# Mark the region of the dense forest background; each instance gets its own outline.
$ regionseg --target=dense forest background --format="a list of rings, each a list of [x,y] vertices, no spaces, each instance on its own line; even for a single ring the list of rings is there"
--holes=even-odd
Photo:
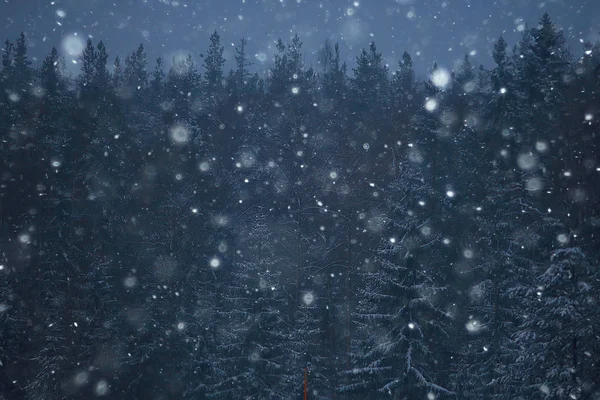
[[[359,54],[350,72],[335,46],[325,42],[315,68],[305,65],[301,40],[282,43],[265,79],[254,73],[243,40],[235,47],[235,68],[224,72],[223,48],[215,31],[198,67],[192,57],[176,59],[166,74],[161,59],[150,66],[142,45],[123,59],[110,59],[104,44],[88,42],[80,60],[81,74],[72,78],[54,49],[38,69],[31,68],[25,35],[4,44],[0,88],[0,399],[85,399],[95,396],[119,399],[300,399],[305,367],[309,368],[309,399],[600,399],[600,220],[599,195],[600,45],[584,43],[579,59],[568,54],[562,32],[545,16],[512,48],[500,37],[493,48],[494,68],[474,67],[468,56],[451,72],[433,64],[428,81],[417,81],[408,52],[397,66],[387,68],[374,43]]]

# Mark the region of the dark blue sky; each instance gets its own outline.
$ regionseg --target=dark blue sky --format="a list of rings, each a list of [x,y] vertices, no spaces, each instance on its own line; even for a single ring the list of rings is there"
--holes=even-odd
[[[243,34],[248,37],[250,50],[256,65],[269,64],[274,51],[274,41],[279,37],[287,39],[297,32],[303,40],[308,63],[314,62],[314,53],[326,38],[340,42],[344,54],[352,66],[360,49],[374,39],[389,64],[395,64],[405,48],[413,55],[418,73],[425,73],[434,60],[449,68],[466,53],[471,53],[475,63],[491,64],[490,52],[494,41],[502,32],[511,44],[515,43],[524,24],[535,25],[543,12],[548,11],[558,26],[565,30],[572,52],[577,55],[581,52],[580,39],[596,41],[600,30],[600,0],[299,0],[0,0],[0,37],[14,39],[22,29],[30,39],[31,55],[38,58],[48,53],[54,44],[70,59],[77,50],[78,38],[104,40],[112,57],[129,52],[143,42],[153,65],[156,56],[164,56],[169,62],[176,53],[191,53],[196,56],[207,48],[209,34],[215,29],[219,31],[226,50],[226,58],[232,59],[233,46]],[[78,66],[70,62],[71,68],[76,70]]]

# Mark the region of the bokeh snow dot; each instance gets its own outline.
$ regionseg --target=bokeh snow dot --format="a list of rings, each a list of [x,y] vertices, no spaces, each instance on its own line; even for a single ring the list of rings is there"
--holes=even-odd
[[[204,161],[199,164],[199,168],[201,172],[207,172],[210,168],[210,164],[208,162]]]
[[[81,386],[85,385],[88,381],[88,374],[85,372],[80,372],[75,375],[74,380],[75,385],[80,386]]]
[[[568,235],[563,233],[564,234],[561,234],[557,235],[557,241],[562,244],[566,244],[569,240],[569,239]]]
[[[432,112],[436,110],[438,106],[438,104],[437,100],[433,99],[428,99],[425,104],[425,107],[427,111]]]
[[[526,180],[526,189],[533,192],[541,190],[544,187],[542,179],[535,177]]]
[[[254,153],[249,151],[245,151],[240,155],[239,160],[240,165],[244,167],[244,168],[248,168],[252,167],[255,163],[256,161],[256,157]]]
[[[463,85],[463,89],[466,93],[470,93],[474,91],[476,88],[477,87],[477,83],[474,81],[468,81]]]
[[[214,221],[216,224],[217,225],[221,227],[227,226],[229,223],[229,218],[225,215],[217,215],[216,217],[215,215]]]
[[[550,393],[550,389],[547,384],[542,384],[540,387],[540,391],[546,395],[549,395]]]
[[[303,294],[302,299],[305,305],[310,305],[314,302],[315,298],[314,294],[311,292],[307,292]]]
[[[72,34],[65,37],[62,41],[62,48],[65,53],[70,56],[75,57],[81,55],[85,47],[85,44],[83,39],[75,34]]]
[[[472,319],[470,319],[466,324],[465,326],[468,332],[472,333],[476,333],[480,331],[482,328],[481,323],[476,320]]]
[[[544,141],[537,141],[535,147],[538,152],[546,152],[548,149],[548,143]]]
[[[100,380],[96,385],[95,390],[95,394],[98,396],[104,396],[108,394],[109,390],[109,386],[107,381],[105,380]]]
[[[262,63],[267,61],[267,56],[264,52],[260,52],[256,54],[255,57],[258,61]]]
[[[517,159],[517,163],[520,168],[524,170],[530,170],[536,167],[537,163],[537,159],[533,154],[529,153],[523,153],[518,155]]]
[[[126,288],[132,288],[136,286],[137,282],[137,278],[134,276],[129,276],[124,279],[123,283]]]
[[[257,351],[253,351],[248,358],[250,362],[256,362],[260,360],[260,355]]]
[[[447,69],[443,68],[438,68],[432,73],[431,77],[431,81],[437,88],[442,89],[446,88],[450,82],[451,77],[450,73]]]
[[[23,244],[30,244],[31,242],[31,238],[29,234],[23,234],[19,235],[19,242]]]
[[[189,131],[185,126],[178,124],[171,127],[170,132],[171,139],[176,143],[178,144],[182,144],[188,142],[190,135]]]
[[[21,98],[18,93],[10,92],[12,93],[9,93],[8,97],[10,101],[15,103],[20,101]]]
[[[221,265],[221,261],[217,258],[215,257],[210,260],[209,264],[211,268],[217,268]]]

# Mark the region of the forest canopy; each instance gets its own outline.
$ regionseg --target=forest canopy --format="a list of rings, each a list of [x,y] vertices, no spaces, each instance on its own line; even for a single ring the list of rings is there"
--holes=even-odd
[[[3,45],[0,85],[0,399],[85,399],[95,396],[140,399],[301,399],[306,367],[310,399],[596,399],[600,394],[600,352],[599,197],[600,44],[584,43],[576,58],[567,50],[563,34],[546,14],[512,46],[500,36],[494,44],[492,68],[475,65],[468,54],[452,72],[434,63],[424,80],[417,80],[410,53],[405,52],[397,65],[387,66],[375,43],[360,51],[352,68],[346,66],[338,45],[325,41],[315,66],[306,65],[300,36],[278,44],[271,68],[258,75],[242,39],[235,45],[231,71],[225,69],[224,49],[217,31],[211,35],[198,66],[195,55],[175,58],[168,69],[161,58],[149,63],[143,44],[123,57],[111,55],[102,41],[88,40],[79,58],[80,73],[72,77],[55,48],[36,69],[31,65],[25,34]]]

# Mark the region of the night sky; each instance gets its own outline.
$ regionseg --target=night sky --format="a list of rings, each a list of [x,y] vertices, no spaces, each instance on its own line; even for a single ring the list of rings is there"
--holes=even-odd
[[[162,56],[169,62],[175,54],[190,53],[196,57],[206,49],[210,33],[216,29],[220,32],[228,61],[233,58],[233,46],[243,34],[248,38],[250,51],[257,69],[263,71],[270,63],[275,49],[274,42],[280,37],[286,41],[296,32],[301,36],[308,64],[315,64],[315,52],[327,37],[341,43],[343,54],[352,67],[360,49],[374,39],[389,64],[395,66],[403,50],[408,50],[415,60],[417,72],[423,75],[434,61],[450,68],[466,53],[471,53],[476,64],[491,65],[491,51],[493,43],[502,32],[512,46],[517,41],[524,24],[535,25],[543,12],[548,11],[558,26],[565,30],[572,53],[578,56],[581,51],[580,41],[597,41],[600,30],[600,0],[370,0],[63,0],[0,0],[0,38],[14,40],[21,30],[27,34],[34,62],[48,53],[53,45],[59,48],[74,72],[79,67],[71,61],[77,57],[78,38],[104,40],[111,57],[128,53],[140,43],[145,44],[152,69],[155,57]]]

